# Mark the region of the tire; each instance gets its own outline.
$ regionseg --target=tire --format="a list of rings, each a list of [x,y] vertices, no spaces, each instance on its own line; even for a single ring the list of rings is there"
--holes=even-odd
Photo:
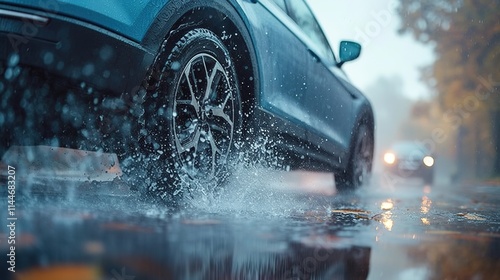
[[[355,139],[351,148],[351,153],[349,162],[346,170],[340,174],[338,174],[339,180],[336,182],[338,190],[343,191],[351,191],[356,189],[367,183],[370,177],[372,167],[374,143],[373,138],[373,133],[368,129],[366,125],[361,125],[358,130]]]
[[[169,49],[165,43],[154,65],[154,69],[161,69],[159,77],[146,99],[146,128],[147,132],[144,143],[148,161],[147,167],[151,180],[148,185],[149,192],[159,195],[163,198],[172,197],[184,192],[187,187],[193,190],[193,184],[215,188],[228,176],[228,164],[236,154],[236,145],[241,139],[242,128],[241,99],[236,72],[229,52],[221,40],[211,31],[198,27],[186,33]]]

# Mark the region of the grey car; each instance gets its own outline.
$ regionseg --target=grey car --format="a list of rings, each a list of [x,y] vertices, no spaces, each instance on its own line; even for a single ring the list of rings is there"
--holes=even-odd
[[[421,178],[425,183],[432,184],[434,180],[434,173],[435,157],[428,148],[416,141],[402,141],[394,144],[384,155],[384,163],[386,171],[403,178]]]

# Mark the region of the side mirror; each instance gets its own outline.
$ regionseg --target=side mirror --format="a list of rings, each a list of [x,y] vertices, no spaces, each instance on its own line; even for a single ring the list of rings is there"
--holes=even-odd
[[[358,43],[350,41],[341,41],[340,46],[339,54],[340,58],[340,62],[336,66],[340,67],[346,62],[354,60],[359,57],[359,56],[361,52],[361,45]]]

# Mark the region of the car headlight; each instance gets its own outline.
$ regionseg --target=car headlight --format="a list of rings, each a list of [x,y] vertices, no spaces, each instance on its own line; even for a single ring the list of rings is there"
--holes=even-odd
[[[425,156],[423,159],[423,162],[426,166],[431,167],[434,165],[434,161],[433,157],[429,156]]]
[[[390,165],[394,164],[396,160],[396,158],[395,154],[391,152],[388,152],[384,154],[384,162]]]

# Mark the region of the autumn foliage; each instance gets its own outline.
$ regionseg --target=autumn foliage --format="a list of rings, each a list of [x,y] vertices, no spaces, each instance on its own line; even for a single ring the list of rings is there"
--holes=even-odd
[[[433,44],[437,58],[434,64],[423,70],[423,76],[427,82],[436,91],[436,100],[442,110],[441,121],[452,136],[455,159],[459,168],[458,173],[467,178],[496,176],[500,176],[500,0],[401,0],[398,12],[402,19],[401,33],[409,32],[418,40],[425,43]]]

